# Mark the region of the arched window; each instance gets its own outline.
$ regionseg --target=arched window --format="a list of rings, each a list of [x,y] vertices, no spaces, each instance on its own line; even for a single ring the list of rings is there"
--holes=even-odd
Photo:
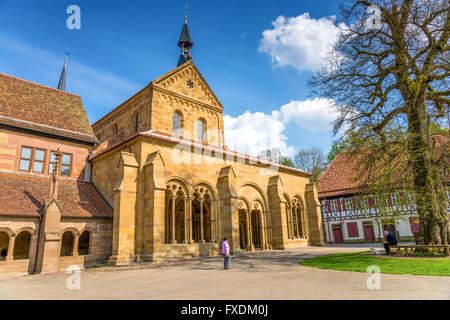
[[[67,231],[62,235],[60,256],[64,257],[65,256],[72,256],[74,241],[74,236],[71,231]]]
[[[7,253],[8,249],[9,242],[9,238],[8,234],[4,232],[0,232],[0,261],[2,261],[6,260]]]
[[[182,114],[178,111],[173,114],[173,133],[177,135],[182,135],[183,123],[183,118]]]
[[[88,255],[89,253],[90,237],[90,233],[87,231],[85,231],[80,235],[79,240],[78,249],[78,253],[80,256],[83,255]]]
[[[207,128],[207,125],[205,120],[203,119],[199,119],[197,123],[198,137],[198,141],[203,142],[207,142],[206,132]]]
[[[31,239],[31,235],[28,231],[23,231],[16,237],[14,245],[14,250],[13,254],[15,260],[22,259],[28,259],[29,257],[30,243]]]

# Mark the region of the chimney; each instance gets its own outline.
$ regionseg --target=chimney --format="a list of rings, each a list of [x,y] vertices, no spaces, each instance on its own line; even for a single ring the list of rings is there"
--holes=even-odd
[[[62,155],[59,149],[58,149],[55,156],[55,161],[53,165],[50,188],[50,202],[54,200],[57,200],[59,184],[60,170],[60,163]]]

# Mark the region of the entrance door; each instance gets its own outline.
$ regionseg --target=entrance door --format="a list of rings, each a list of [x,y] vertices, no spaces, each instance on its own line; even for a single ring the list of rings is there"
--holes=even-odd
[[[333,226],[334,242],[335,244],[339,244],[343,243],[343,239],[342,230],[341,226]]]
[[[371,224],[363,224],[364,236],[365,241],[370,242],[374,242],[375,240],[374,232],[373,227]]]

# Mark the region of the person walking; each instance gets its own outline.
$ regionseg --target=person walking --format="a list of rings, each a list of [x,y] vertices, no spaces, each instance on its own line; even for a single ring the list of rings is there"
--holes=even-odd
[[[384,247],[386,251],[386,254],[390,254],[390,248],[389,246],[397,245],[397,240],[394,234],[392,234],[388,231],[384,231],[385,241],[383,244]]]
[[[222,253],[224,257],[224,269],[229,269],[229,267],[231,260],[230,247],[228,243],[228,239],[225,237],[223,242],[222,243]]]

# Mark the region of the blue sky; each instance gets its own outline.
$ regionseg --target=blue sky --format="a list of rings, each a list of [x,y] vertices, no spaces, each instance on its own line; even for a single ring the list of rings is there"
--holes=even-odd
[[[225,107],[227,145],[252,153],[259,151],[251,147],[247,150],[236,141],[248,136],[247,145],[261,145],[267,138],[267,128],[274,128],[270,134],[282,142],[274,142],[268,147],[280,147],[285,154],[293,155],[298,148],[318,146],[327,154],[333,138],[329,124],[334,115],[326,112],[326,103],[318,97],[310,97],[306,83],[318,64],[318,57],[324,46],[330,44],[334,38],[333,15],[338,15],[339,0],[310,1],[258,0],[225,1],[221,0],[200,1],[188,1],[188,22],[195,45],[191,52],[195,63]],[[0,0],[0,72],[8,74],[53,87],[57,85],[67,47],[70,52],[66,90],[81,95],[90,120],[94,122],[156,78],[176,67],[179,54],[177,43],[183,22],[185,1],[134,1],[42,0],[38,1]],[[68,30],[66,26],[66,8],[73,3],[81,8],[81,30]]]

